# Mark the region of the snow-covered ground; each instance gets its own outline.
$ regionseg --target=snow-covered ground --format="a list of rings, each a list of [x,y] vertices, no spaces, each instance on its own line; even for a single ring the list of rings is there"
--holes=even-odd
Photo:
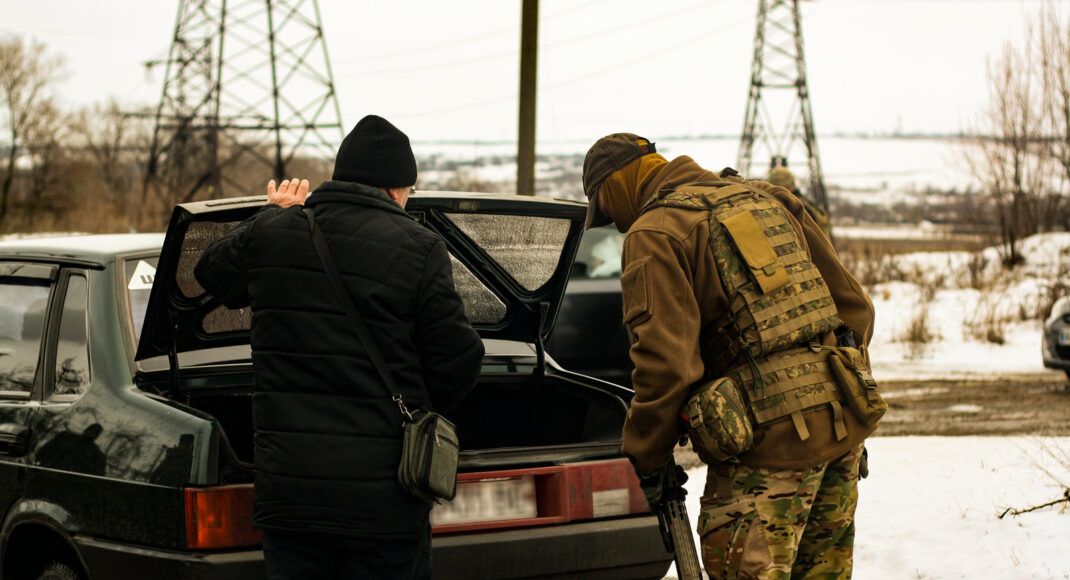
[[[1070,549],[1066,548],[1070,527],[1070,508],[1048,508],[1025,514],[998,518],[1007,508],[1023,509],[1061,498],[1063,487],[1070,485],[1070,438],[994,437],[879,437],[868,440],[870,477],[859,484],[859,506],[856,515],[855,578],[859,580],[938,579],[974,579],[1013,580],[1070,578]],[[689,471],[687,507],[693,523],[699,515],[705,467]]]

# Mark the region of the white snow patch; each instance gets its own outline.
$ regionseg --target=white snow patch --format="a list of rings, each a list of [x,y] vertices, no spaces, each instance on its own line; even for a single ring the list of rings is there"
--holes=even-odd
[[[1011,271],[1003,270],[996,248],[988,248],[976,255],[966,252],[920,252],[886,258],[903,275],[904,281],[884,282],[869,290],[876,310],[875,330],[870,352],[874,375],[879,379],[982,379],[1008,375],[1056,375],[1044,368],[1041,354],[1042,320],[1047,313],[1041,311],[1070,269],[1070,233],[1046,233],[1027,238],[1020,244],[1025,263]],[[933,341],[925,344],[913,344],[906,341],[911,324],[923,314]],[[991,328],[1004,339],[1002,344],[985,339],[985,328]],[[980,278],[979,289],[972,287],[971,277]]]
[[[1070,513],[1066,504],[1016,516],[997,517],[1008,508],[1024,509],[1061,498],[1063,486],[1070,485],[1070,438],[992,437],[876,437],[868,440],[870,477],[860,482],[856,526],[854,579],[861,580],[980,578],[1018,579],[1035,578],[1070,578],[1070,551],[1065,548]],[[705,467],[689,470],[687,508],[693,524],[697,522],[705,479]],[[675,568],[671,566],[668,577],[676,578]]]

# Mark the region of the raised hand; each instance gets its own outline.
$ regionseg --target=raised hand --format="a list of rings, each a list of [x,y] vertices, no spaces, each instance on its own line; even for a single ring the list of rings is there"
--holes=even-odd
[[[277,190],[275,180],[269,181],[267,188],[267,203],[278,205],[285,208],[294,205],[303,205],[308,193],[309,187],[309,182],[306,178],[299,181],[295,179],[282,180]]]

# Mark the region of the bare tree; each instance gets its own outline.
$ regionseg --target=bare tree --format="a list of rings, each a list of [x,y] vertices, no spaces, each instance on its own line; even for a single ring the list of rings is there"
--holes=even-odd
[[[109,209],[124,217],[127,228],[136,227],[141,183],[143,179],[152,133],[151,120],[142,114],[125,110],[114,99],[104,104],[81,109],[72,119],[71,126],[74,146],[79,150],[80,158],[87,166],[87,170],[95,184],[86,192],[94,195],[97,202],[106,203]]]
[[[106,104],[80,110],[73,118],[72,130],[93,162],[106,189],[106,195],[116,201],[124,199],[127,191],[132,189],[134,185],[126,164],[131,146],[133,127],[137,119],[123,113],[116,101],[112,100]]]
[[[1066,93],[1066,106],[1070,107],[1070,80],[1066,75],[1070,53],[1063,50],[1070,27],[1053,16],[1054,8],[1049,6],[1029,25],[1023,45],[1005,44],[1002,53],[989,64],[989,103],[976,133],[980,134],[967,161],[988,196],[1004,265],[1010,268],[1021,262],[1020,243],[1028,236],[1053,229],[1064,197],[1063,189],[1070,172],[1070,132],[1066,132],[1070,118],[1070,108],[1061,116],[1057,110],[1061,91]],[[1067,139],[1057,138],[1057,130],[1063,130]]]
[[[1045,152],[1057,166],[1060,174],[1058,191],[1063,191],[1070,182],[1070,14],[1061,11],[1051,2],[1040,9],[1037,19],[1038,32],[1036,46],[1040,67],[1043,106],[1041,110],[1045,117],[1047,135]],[[1053,219],[1059,214],[1058,199],[1045,208]]]
[[[67,125],[67,116],[57,109],[49,99],[36,106],[35,114],[29,118],[24,128],[22,139],[22,149],[26,153],[25,158],[23,198],[27,227],[32,228],[39,211],[47,211],[57,215],[70,211],[73,192],[65,181],[61,180],[69,159],[68,151],[63,143]]]
[[[9,147],[3,179],[0,183],[0,227],[7,215],[21,146],[25,146],[24,140],[43,112],[56,110],[47,92],[49,87],[57,78],[61,65],[60,59],[46,55],[44,45],[34,42],[27,46],[20,38],[0,40],[0,104],[5,114],[1,120],[6,125]]]

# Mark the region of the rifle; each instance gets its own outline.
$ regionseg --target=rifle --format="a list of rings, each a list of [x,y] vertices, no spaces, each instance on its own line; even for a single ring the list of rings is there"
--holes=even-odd
[[[654,506],[663,540],[667,551],[673,553],[679,580],[702,580],[702,568],[693,539],[690,522],[684,500],[686,492],[677,474],[682,472],[671,458],[667,469],[669,474],[666,482],[661,501]]]

